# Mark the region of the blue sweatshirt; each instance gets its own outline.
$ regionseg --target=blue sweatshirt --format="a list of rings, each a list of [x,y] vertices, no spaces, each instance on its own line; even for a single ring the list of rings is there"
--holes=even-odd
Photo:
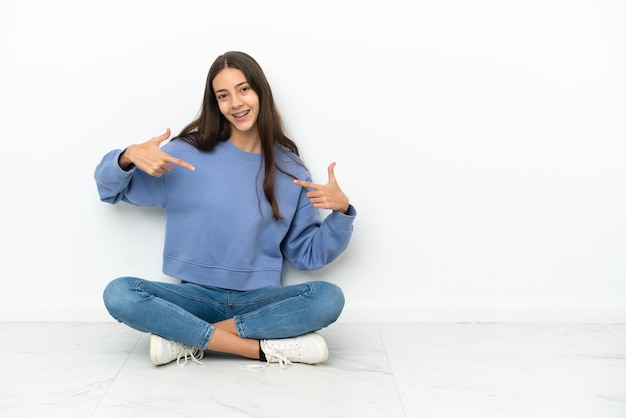
[[[292,178],[275,169],[275,194],[282,220],[275,220],[262,188],[262,155],[242,151],[229,141],[221,142],[210,152],[204,152],[181,140],[174,140],[163,146],[163,151],[174,157],[182,159],[195,166],[195,172],[178,166],[160,177],[153,177],[136,168],[124,171],[117,162],[122,150],[113,150],[105,155],[95,171],[95,178],[101,201],[114,204],[121,201],[140,206],[154,206],[164,208],[167,215],[166,230],[163,255],[163,273],[183,281],[235,290],[247,290],[280,284],[285,260],[299,270],[319,269],[336,259],[346,248],[351,238],[356,211],[351,205],[347,213],[332,212],[322,221],[319,211],[312,206],[305,194],[306,190],[294,183]],[[310,173],[292,159],[288,152],[277,146],[275,158],[280,167],[299,179],[311,181]]]

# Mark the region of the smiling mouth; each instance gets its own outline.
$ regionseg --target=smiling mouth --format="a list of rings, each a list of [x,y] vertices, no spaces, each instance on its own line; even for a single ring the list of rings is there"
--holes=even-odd
[[[240,113],[232,114],[233,117],[237,118],[241,118],[247,115],[250,111],[251,110],[247,110],[245,111]]]

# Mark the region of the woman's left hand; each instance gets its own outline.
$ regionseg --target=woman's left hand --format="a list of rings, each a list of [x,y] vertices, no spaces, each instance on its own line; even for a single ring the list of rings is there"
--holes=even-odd
[[[311,189],[313,190],[307,192],[306,195],[314,207],[320,209],[329,209],[343,213],[347,212],[349,205],[349,199],[343,192],[339,186],[334,174],[335,161],[328,166],[328,174],[329,180],[327,184],[323,185],[300,180],[294,180],[294,183],[305,188]]]

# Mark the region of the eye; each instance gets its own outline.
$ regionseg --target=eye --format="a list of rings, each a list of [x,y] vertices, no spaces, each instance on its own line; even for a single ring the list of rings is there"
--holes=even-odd
[[[240,91],[243,93],[245,93],[251,90],[252,89],[248,86],[243,86]]]
[[[221,94],[216,95],[217,100],[223,100],[228,96],[224,93],[219,93]]]

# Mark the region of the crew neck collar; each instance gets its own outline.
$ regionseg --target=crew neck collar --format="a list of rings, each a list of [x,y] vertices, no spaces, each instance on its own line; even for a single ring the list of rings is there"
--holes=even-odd
[[[227,149],[237,157],[243,160],[255,162],[261,161],[262,157],[262,153],[253,153],[247,152],[239,148],[235,145],[229,140],[225,141],[224,143]]]

